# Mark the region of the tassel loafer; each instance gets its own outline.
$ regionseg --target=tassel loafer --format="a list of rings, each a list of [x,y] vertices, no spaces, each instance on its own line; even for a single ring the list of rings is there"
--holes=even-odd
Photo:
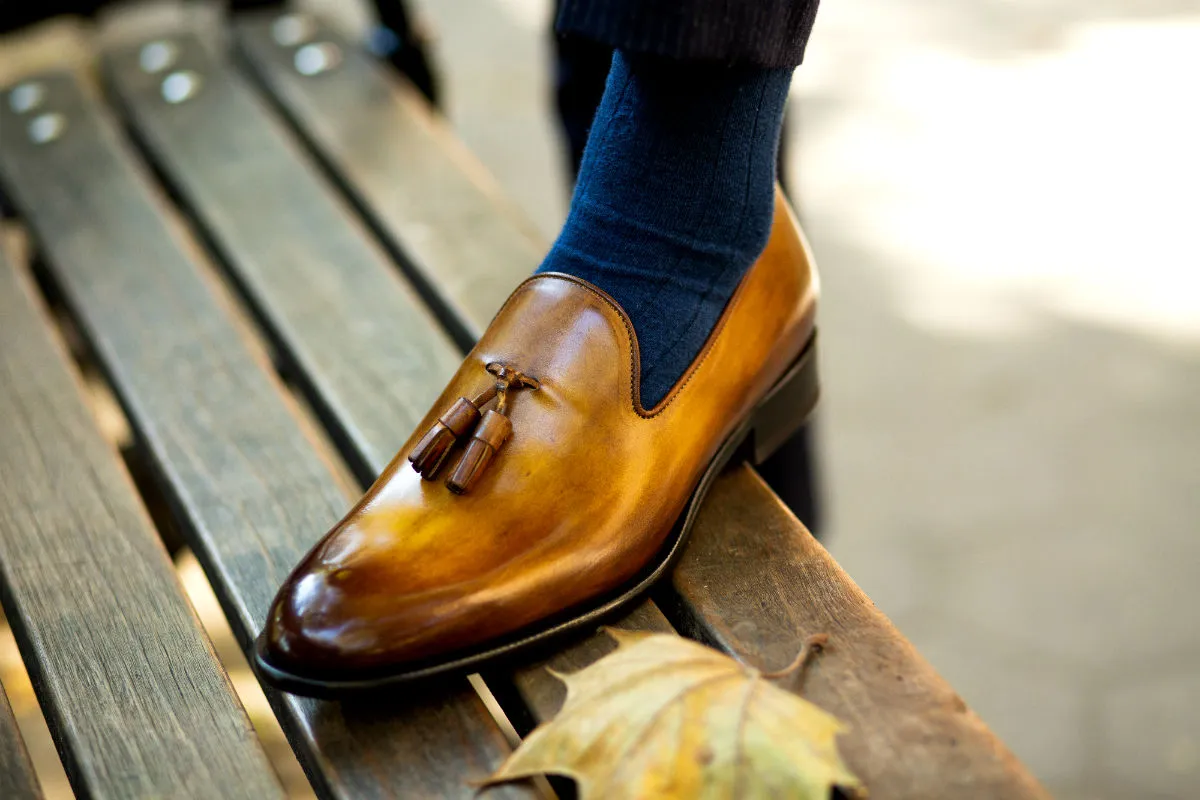
[[[362,499],[303,559],[278,592],[254,651],[254,665],[267,682],[292,693],[325,697],[443,674],[469,672],[577,629],[590,629],[639,598],[678,557],[703,497],[721,468],[737,454],[761,462],[801,426],[817,399],[814,320],[816,281],[808,248],[790,210],[780,197],[768,246],[740,283],[700,354],[665,398],[649,410],[640,405],[638,344],[627,314],[601,289],[568,275],[542,272],[526,280],[510,296],[424,421]]]

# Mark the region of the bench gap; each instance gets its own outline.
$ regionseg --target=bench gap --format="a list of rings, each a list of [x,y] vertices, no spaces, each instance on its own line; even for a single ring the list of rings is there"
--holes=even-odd
[[[177,574],[211,641],[222,665],[226,670],[277,775],[293,800],[315,800],[316,794],[287,738],[269,700],[251,669],[232,629],[207,574],[193,551],[185,546],[174,557]]]
[[[170,195],[176,216],[203,257],[205,272],[220,289],[220,294],[236,312],[248,338],[263,343],[275,375],[287,390],[287,396],[303,420],[306,431],[325,460],[334,467],[344,488],[369,485],[375,477],[371,468],[356,450],[341,428],[336,417],[322,401],[321,395],[296,362],[260,307],[254,303],[252,293],[226,258],[216,238],[205,229],[179,194],[175,185],[153,154],[141,133],[121,115],[123,131],[157,181]]]
[[[10,259],[22,266],[28,274],[44,305],[56,333],[78,374],[85,391],[85,397],[99,431],[120,456],[135,485],[168,552],[174,555],[184,544],[166,506],[165,498],[154,476],[143,445],[134,436],[128,419],[89,342],[80,330],[66,305],[64,294],[46,265],[43,255],[34,245],[32,236],[14,213],[11,219],[0,223]]]
[[[19,798],[42,798],[44,793],[52,797],[73,797],[66,771],[53,739],[41,701],[34,690],[30,673],[2,605],[0,605],[0,767],[9,773],[0,775],[0,789]],[[23,269],[48,312],[54,313],[40,276],[34,274],[29,237],[15,217],[15,211],[3,208],[4,198],[0,195],[0,263],[6,258],[19,269]],[[64,348],[74,352],[60,330]],[[4,742],[6,735],[15,736],[15,741]]]
[[[10,240],[8,251],[22,254],[11,259],[24,266],[45,307],[53,327],[80,378],[87,403],[99,431],[124,464],[161,540],[170,554],[177,575],[243,705],[278,777],[284,782],[290,796],[301,798],[316,797],[230,627],[208,577],[182,536],[166,490],[152,462],[152,456],[144,441],[139,437],[101,363],[68,306],[65,295],[18,216],[4,224],[0,236]],[[65,771],[55,752],[56,771],[47,757],[40,760],[39,773],[44,765],[52,782],[70,794]],[[34,725],[34,740],[44,745],[52,737],[39,701],[33,695],[41,725]],[[15,641],[13,645],[25,683],[31,679]],[[315,437],[320,435],[318,426],[310,422]],[[8,624],[0,608],[0,622]]]
[[[32,680],[7,619],[0,607],[0,794],[10,793],[18,800],[34,800],[45,795],[52,797],[73,797],[64,767],[59,756],[42,707],[32,686]]]
[[[370,205],[348,183],[335,164],[293,111],[272,92],[241,47],[233,46],[229,48],[230,57],[267,105],[286,122],[289,130],[301,143],[314,164],[344,202],[350,206],[374,239],[417,292],[423,302],[434,314],[440,324],[462,351],[467,352],[474,346],[476,336],[470,331],[461,318],[444,299],[433,281],[419,270],[408,253],[389,233],[385,223],[374,215]],[[415,90],[411,90],[413,102],[428,106]],[[238,16],[244,19],[264,18],[268,16],[248,13]]]

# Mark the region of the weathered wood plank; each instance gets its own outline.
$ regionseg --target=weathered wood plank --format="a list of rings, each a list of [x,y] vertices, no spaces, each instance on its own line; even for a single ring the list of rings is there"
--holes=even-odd
[[[0,144],[0,178],[37,238],[51,272],[120,397],[140,441],[149,451],[192,547],[207,570],[236,635],[246,648],[262,623],[272,595],[289,570],[349,503],[332,469],[315,451],[263,357],[237,330],[220,292],[187,238],[167,216],[161,198],[104,115],[68,76],[43,76],[46,109],[64,116],[63,136],[47,145],[34,145],[23,135],[28,123],[0,104]],[[509,748],[477,695],[463,682],[416,697],[382,697],[367,705],[324,703],[268,692],[276,711],[319,794],[339,797],[474,796],[467,779],[481,777],[498,764]],[[497,794],[527,796],[517,787]]]
[[[43,795],[33,767],[4,689],[0,685],[0,797],[16,800],[39,800]]]
[[[510,207],[485,171],[405,83],[385,74],[382,67],[316,17],[301,17],[307,45],[281,44],[274,33],[275,15],[247,16],[235,27],[236,41],[252,73],[272,92],[284,114],[289,116],[384,243],[417,282],[460,344],[467,348],[489,324],[502,299],[536,267],[544,251],[532,226]],[[305,76],[296,68],[311,65],[324,46],[337,53],[336,68]]]
[[[193,35],[180,34],[110,52],[105,61],[107,83],[129,117],[133,132],[229,270],[295,367],[292,371],[337,439],[361,443],[361,448],[343,448],[361,480],[374,480],[377,465],[390,457],[425,413],[458,362],[458,349],[353,214],[240,75],[205,50]],[[195,81],[197,93],[183,102],[166,102],[163,89],[181,77]],[[142,66],[155,47],[173,51],[171,66],[153,73]],[[373,354],[369,360],[347,359],[347,348]]]
[[[693,532],[686,556],[671,577],[675,598],[688,598],[671,609],[673,619],[684,619],[681,629],[707,640],[760,668],[771,670],[787,666],[810,634],[829,633],[829,646],[809,667],[802,687],[804,696],[846,721],[851,729],[839,740],[842,754],[876,799],[1047,798],[1047,793],[811,536],[754,471],[744,465],[731,470],[717,483]]]
[[[31,285],[0,255],[0,541],[0,595],[75,792],[80,796],[143,797],[282,797],[282,790],[217,658],[179,584],[170,561],[120,461],[96,429],[63,347],[51,335],[49,318],[37,305]],[[0,119],[0,151],[26,130],[11,119]]]

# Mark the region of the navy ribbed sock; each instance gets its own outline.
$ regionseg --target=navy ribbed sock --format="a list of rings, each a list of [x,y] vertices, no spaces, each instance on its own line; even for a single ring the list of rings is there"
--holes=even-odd
[[[743,275],[765,247],[772,222],[777,147],[792,70],[684,62],[617,52],[589,137],[568,218],[559,237],[538,271],[558,271],[588,280],[611,294],[630,316],[639,341],[641,360],[641,402],[647,409],[658,403],[694,361]]]

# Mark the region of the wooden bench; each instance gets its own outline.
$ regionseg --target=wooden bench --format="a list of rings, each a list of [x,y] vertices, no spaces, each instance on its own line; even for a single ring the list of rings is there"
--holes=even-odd
[[[37,73],[0,90],[0,188],[37,244],[37,283],[30,265],[0,258],[0,594],[73,787],[81,795],[263,797],[281,795],[279,783],[181,588],[136,488],[81,397],[78,371],[47,312],[45,292],[65,308],[122,407],[179,531],[200,561],[241,646],[248,649],[277,586],[303,553],[347,507],[359,485],[369,482],[399,446],[511,288],[536,265],[544,245],[447,129],[407,88],[319,20],[257,16],[237,21],[227,49],[207,29],[166,31],[148,40],[97,48],[94,69]],[[810,633],[829,632],[832,645],[810,670],[803,693],[851,725],[840,749],[876,798],[1043,797],[1045,792],[880,613],[749,467],[729,468],[706,503],[681,565],[653,597],[616,624],[631,628],[681,632],[769,670],[787,664]],[[509,720],[520,734],[556,712],[564,693],[545,666],[568,670],[587,664],[612,646],[598,634],[536,664],[400,694],[333,704],[267,691],[269,700],[316,793],[323,797],[469,797],[512,748]],[[37,796],[36,784],[4,701],[0,706],[0,796]],[[493,788],[486,797],[541,797],[542,783]]]

